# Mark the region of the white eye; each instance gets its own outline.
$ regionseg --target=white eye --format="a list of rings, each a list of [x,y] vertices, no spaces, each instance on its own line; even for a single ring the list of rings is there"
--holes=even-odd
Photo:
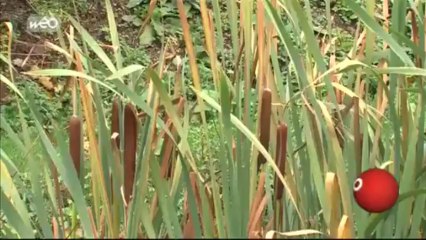
[[[362,188],[363,182],[361,178],[357,178],[354,183],[353,188],[354,191],[356,192],[360,190]]]

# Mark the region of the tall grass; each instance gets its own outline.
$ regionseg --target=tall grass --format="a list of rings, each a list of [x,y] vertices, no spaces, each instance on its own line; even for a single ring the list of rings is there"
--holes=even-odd
[[[46,45],[66,56],[70,68],[38,70],[24,73],[33,76],[67,77],[73,80],[74,115],[70,117],[70,130],[57,128],[54,133],[47,133],[41,124],[38,109],[32,102],[32,92],[15,87],[11,60],[12,26],[7,22],[9,50],[0,60],[9,65],[9,72],[2,72],[0,77],[31,110],[31,118],[37,130],[34,136],[28,133],[26,121],[22,118],[22,132],[13,132],[2,115],[2,129],[22,151],[28,150],[32,139],[40,139],[45,151],[31,155],[31,185],[23,188],[18,177],[20,173],[6,151],[1,150],[1,211],[10,227],[6,232],[7,237],[147,237],[152,238],[211,237],[331,237],[342,238],[425,237],[426,170],[425,165],[425,141],[426,87],[425,5],[420,1],[394,1],[391,8],[388,0],[380,1],[385,20],[377,19],[375,15],[376,1],[366,1],[365,7],[353,1],[345,1],[346,7],[359,17],[360,24],[352,48],[341,61],[335,58],[338,47],[333,39],[331,14],[327,12],[328,34],[321,40],[314,34],[310,1],[226,1],[226,10],[221,9],[221,1],[213,1],[212,9],[202,0],[200,4],[206,51],[210,61],[212,80],[217,100],[201,87],[201,80],[183,1],[176,1],[182,27],[186,51],[183,64],[189,64],[191,86],[177,86],[183,94],[176,99],[168,93],[162,82],[168,45],[163,45],[157,68],[133,64],[123,67],[119,37],[111,3],[105,0],[113,53],[106,52],[73,17],[69,17],[71,24],[66,30],[67,46]],[[399,182],[400,197],[396,205],[384,214],[369,214],[356,205],[352,196],[352,184],[360,172],[373,167],[381,167],[391,172]],[[202,131],[207,131],[206,105],[210,106],[219,122],[220,149],[217,163],[206,161],[209,179],[201,174],[191,145],[188,140],[190,107],[185,95],[195,91],[202,118]],[[111,121],[107,116],[100,93],[101,88],[109,89],[114,96]],[[229,47],[234,65],[230,76],[217,54]],[[224,45],[224,23],[223,14],[227,16],[230,28],[230,44]],[[148,83],[147,94],[135,91],[133,85],[140,80]],[[71,217],[63,212],[64,203],[70,199],[73,211]],[[22,199],[28,192],[35,196],[29,207]],[[288,57],[288,64],[282,65],[279,60],[280,54]],[[368,90],[378,83],[377,93],[372,96]],[[84,137],[89,147],[83,152],[81,146]],[[63,185],[70,194],[66,195],[58,189]],[[149,187],[155,188],[155,194],[149,195]],[[35,217],[31,217],[29,209],[35,209]],[[183,195],[183,210],[178,207]],[[328,12],[330,1],[326,1]]]

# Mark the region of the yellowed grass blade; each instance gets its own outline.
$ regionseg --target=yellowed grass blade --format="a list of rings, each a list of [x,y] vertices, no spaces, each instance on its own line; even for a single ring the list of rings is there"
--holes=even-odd
[[[328,222],[329,226],[329,233],[331,238],[337,237],[337,235],[339,220],[340,201],[339,192],[339,187],[337,178],[335,173],[329,172],[326,174],[326,178],[325,181],[327,202],[328,208],[326,209],[327,213],[326,214],[329,218]]]
[[[202,18],[202,22],[204,31],[207,50],[207,52],[210,58],[211,68],[213,75],[214,86],[215,86],[217,91],[219,88],[219,79],[217,61],[217,57],[215,47],[214,45],[215,43],[213,28],[214,23],[212,22],[213,20],[209,15],[209,13],[207,7],[206,0],[201,0],[200,3],[201,14]]]
[[[284,232],[280,232],[272,230],[266,233],[265,238],[268,239],[272,239],[276,237],[274,236],[289,237],[296,237],[312,235],[323,235],[323,233],[319,231],[311,229],[306,229],[302,230],[292,231]]]
[[[145,28],[149,22],[155,9],[157,2],[157,0],[150,0],[149,6],[145,19],[141,25],[141,26],[138,33],[136,40],[138,40],[140,36],[143,32]]]
[[[191,38],[190,28],[188,23],[184,5],[182,0],[176,0],[177,4],[179,13],[180,20],[182,25],[184,41],[185,41],[186,49],[189,56],[190,66],[191,71],[193,79],[194,87],[199,91],[201,91],[201,83],[197,65],[195,53],[193,45]],[[202,98],[198,97],[198,103],[201,109],[201,114],[202,120],[204,124],[206,123],[205,110],[204,102],[203,102]]]
[[[331,142],[332,153],[335,161],[335,165],[340,185],[339,184],[340,189],[341,197],[343,205],[343,209],[345,214],[350,215],[352,214],[352,207],[350,195],[351,190],[348,185],[348,181],[344,163],[343,158],[342,151],[339,145],[338,140],[336,133],[334,129],[334,124],[332,120],[331,116],[327,110],[323,102],[317,101],[321,110],[322,110],[326,124],[327,124],[327,128]]]
[[[342,239],[344,239],[353,238],[352,229],[351,231],[350,223],[349,219],[347,215],[343,215],[343,216],[340,222],[337,233],[337,238]]]
[[[94,191],[97,189],[101,191],[101,195],[103,199],[108,221],[108,226],[113,226],[113,224],[109,200],[108,198],[105,181],[105,177],[103,175],[101,159],[100,158],[99,147],[95,131],[96,127],[92,99],[86,86],[83,81],[84,80],[79,79],[78,81],[80,86],[82,106],[86,122],[86,129],[89,141],[89,148],[91,164],[92,175]],[[84,72],[83,69],[79,54],[76,54],[77,70],[80,72]],[[99,202],[97,194],[93,194],[95,199]],[[95,211],[99,211],[99,209],[95,208]],[[95,213],[99,216],[98,212]],[[112,233],[111,231],[111,235],[115,235]],[[112,227],[110,229],[112,232]]]

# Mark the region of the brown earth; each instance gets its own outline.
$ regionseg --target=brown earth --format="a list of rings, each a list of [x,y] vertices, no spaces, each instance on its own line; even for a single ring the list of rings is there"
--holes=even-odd
[[[21,71],[27,71],[34,67],[41,68],[47,68],[56,66],[61,63],[65,63],[66,59],[62,56],[48,48],[44,46],[45,40],[60,45],[56,35],[51,35],[47,33],[34,33],[30,32],[26,29],[26,25],[28,17],[33,14],[37,14],[36,9],[30,4],[28,0],[0,0],[0,22],[11,22],[13,27],[13,37],[11,54],[12,63],[17,70],[14,74],[17,80],[27,79],[27,77],[20,74]],[[110,44],[107,39],[109,37],[107,32],[101,30],[103,26],[108,26],[107,15],[102,1],[90,1],[87,12],[80,12],[77,20],[100,44],[106,45]],[[129,46],[135,47],[135,39],[138,35],[139,29],[129,25],[120,17],[129,14],[129,10],[126,6],[128,0],[116,0],[112,2],[114,13],[116,17],[117,27],[121,38],[125,40]],[[0,52],[7,57],[7,30],[4,24],[0,24]],[[0,84],[0,105],[9,102],[8,90],[2,81]],[[147,48],[147,52],[155,59],[160,51],[160,45],[154,45]],[[62,31],[68,30],[69,22],[61,22]],[[2,66],[1,71],[4,75],[9,76],[9,71]],[[69,13],[73,16],[76,14]],[[71,0],[69,4],[73,4]],[[107,47],[104,51],[108,51]]]

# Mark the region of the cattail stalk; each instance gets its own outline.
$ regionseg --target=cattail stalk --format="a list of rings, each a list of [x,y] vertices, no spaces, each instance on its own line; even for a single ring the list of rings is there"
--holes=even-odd
[[[286,123],[279,123],[277,127],[276,142],[276,154],[275,158],[277,166],[281,174],[285,177],[285,168],[287,148],[287,133],[288,129]],[[278,231],[282,231],[283,221],[284,209],[284,205],[282,201],[284,193],[284,186],[280,179],[275,175],[274,183],[275,189],[274,195],[276,212],[274,215],[274,219],[275,227]]]
[[[81,140],[82,136],[81,127],[81,121],[79,117],[75,115],[74,115],[70,118],[69,125],[69,150],[77,175],[78,178],[80,178],[81,150]],[[77,213],[74,205],[73,207],[71,217],[71,223],[72,227],[75,227],[77,223]],[[76,237],[74,232],[73,231],[72,237]]]
[[[130,102],[125,106],[124,113],[124,173],[124,197],[127,204],[130,202],[133,189],[134,179],[135,175],[136,155],[138,128],[137,118],[136,111],[134,107]]]
[[[70,119],[69,124],[69,151],[78,177],[80,177],[81,151],[82,138],[81,125],[81,119],[77,116],[73,115]]]
[[[288,128],[286,124],[284,123],[280,123],[277,128],[277,139],[276,156],[276,160],[277,166],[280,171],[282,175],[285,175],[285,165],[286,161],[287,145],[287,140]],[[283,195],[283,188],[284,188],[283,184],[280,179],[276,176],[275,177],[275,197],[277,201],[281,200]]]
[[[270,127],[271,109],[271,105],[272,97],[271,90],[267,88],[263,89],[262,98],[260,113],[260,142],[264,147],[267,151],[269,147],[270,133]],[[259,154],[258,157],[258,169],[259,171],[261,165],[265,163],[266,161],[265,157],[261,154]]]

